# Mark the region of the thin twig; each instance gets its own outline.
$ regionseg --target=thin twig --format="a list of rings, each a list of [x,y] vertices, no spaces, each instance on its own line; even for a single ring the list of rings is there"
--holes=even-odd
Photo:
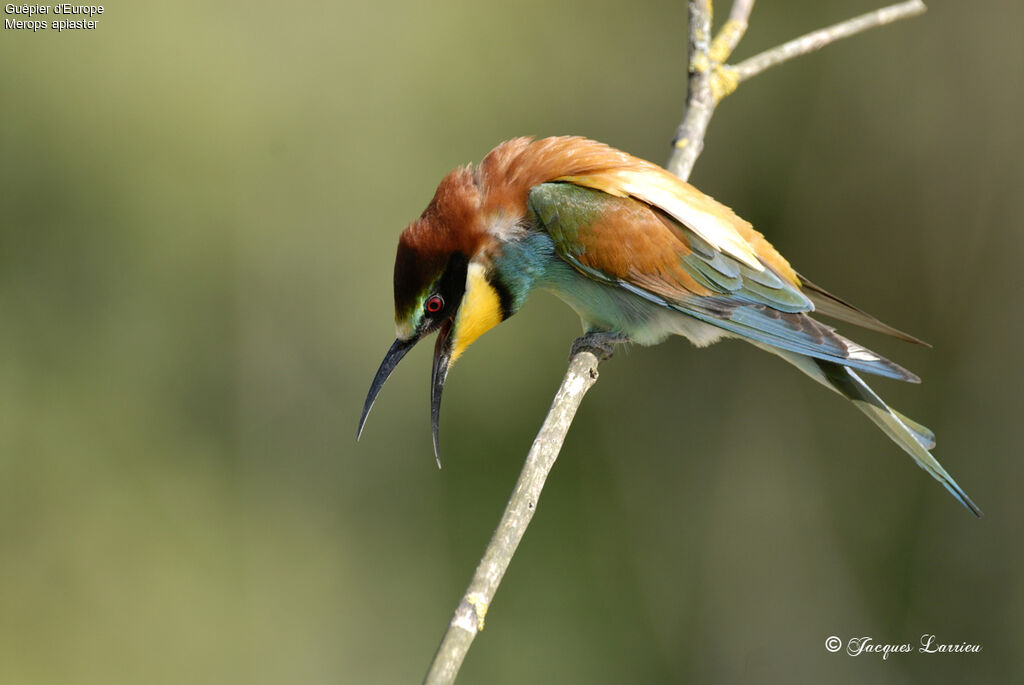
[[[473,639],[484,626],[484,617],[505,572],[534,513],[546,479],[557,458],[566,435],[582,399],[598,378],[598,358],[591,352],[583,349],[574,355],[542,427],[534,441],[508,504],[467,589],[457,607],[425,680],[428,685],[453,682]]]
[[[731,55],[741,40],[747,28],[755,0],[734,0],[728,19],[719,31],[711,45],[709,55],[712,61],[722,65]]]
[[[773,66],[820,49],[828,44],[872,28],[879,27],[906,18],[918,15],[927,10],[922,0],[910,0],[906,2],[879,9],[820,30],[812,32],[772,49],[768,50],[728,68],[734,72],[738,83],[746,80]]]
[[[712,63],[709,55],[711,39],[712,9],[711,0],[689,0],[689,12],[688,73],[686,111],[673,140],[673,151],[667,167],[669,171],[686,180],[703,148],[703,137],[714,110],[714,102],[710,85]]]
[[[503,576],[534,513],[548,474],[553,466],[580,403],[597,378],[598,357],[584,349],[573,354],[568,369],[543,425],[532,446],[508,504],[467,589],[456,609],[425,679],[426,685],[439,685],[453,683],[475,637],[484,625],[484,618]],[[712,0],[688,0],[690,26],[688,52],[688,86],[686,110],[673,142],[673,150],[667,168],[686,181],[702,149],[705,133],[717,103],[743,81],[772,66],[815,50],[841,38],[923,12],[925,8],[921,0],[913,0],[879,10],[804,36],[731,67],[724,64],[744,34],[755,0],[734,0],[729,19],[712,43],[711,36]]]

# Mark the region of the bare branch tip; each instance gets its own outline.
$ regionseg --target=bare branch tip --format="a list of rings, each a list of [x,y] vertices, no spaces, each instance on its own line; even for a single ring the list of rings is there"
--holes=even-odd
[[[772,48],[741,62],[734,67],[738,82],[742,82],[774,66],[818,50],[841,39],[923,13],[926,9],[923,0],[908,0],[905,2],[889,5],[796,38],[782,45]]]

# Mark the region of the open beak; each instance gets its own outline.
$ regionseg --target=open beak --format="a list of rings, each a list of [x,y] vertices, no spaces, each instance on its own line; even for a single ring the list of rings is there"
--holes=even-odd
[[[450,335],[453,324],[451,318],[443,323],[439,331],[435,347],[432,371],[431,388],[431,412],[433,443],[436,461],[440,469],[441,463],[439,448],[439,421],[442,393],[451,360],[451,342]]]
[[[435,347],[431,383],[431,414],[434,455],[440,468],[439,442],[438,431],[442,393],[451,359],[452,343],[450,335],[453,323],[449,318],[441,325]],[[388,351],[376,373],[366,398],[357,431],[357,441],[360,438],[367,418],[376,398],[382,387],[400,361],[417,342],[419,337],[408,340],[396,339]]]
[[[361,436],[368,415],[380,390],[397,365],[419,339],[414,338],[409,340],[396,339],[391,346],[377,371],[366,398],[357,431],[357,442]]]

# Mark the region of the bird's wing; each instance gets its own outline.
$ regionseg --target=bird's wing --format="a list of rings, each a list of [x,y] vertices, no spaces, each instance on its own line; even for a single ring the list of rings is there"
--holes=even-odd
[[[883,322],[864,311],[827,291],[811,282],[800,273],[801,288],[812,302],[817,313],[887,335],[895,338],[927,347],[931,347],[928,343]]]
[[[796,273],[753,226],[728,208],[667,171],[650,163],[640,166],[606,169],[582,175],[567,176],[557,179],[579,186],[595,189],[616,197],[632,197],[669,215],[712,248],[756,271],[761,271],[768,264],[793,284],[799,284]]]
[[[657,304],[685,313],[729,332],[790,351],[898,379],[916,381],[914,374],[842,337],[831,328],[805,315],[815,307],[799,288],[800,281],[790,266],[758,232],[728,209],[679,180],[686,193],[675,197],[673,212],[633,192],[626,193],[600,174],[535,185],[529,196],[529,206],[551,238],[559,256],[587,277],[621,287]],[[701,234],[679,218],[691,197],[701,213]],[[654,198],[671,187],[665,181],[660,189],[644,189],[646,198]]]

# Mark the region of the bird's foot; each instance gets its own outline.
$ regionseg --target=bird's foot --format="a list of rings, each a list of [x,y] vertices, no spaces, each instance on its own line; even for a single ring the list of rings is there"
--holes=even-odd
[[[570,359],[580,352],[588,351],[595,355],[599,361],[605,361],[613,356],[615,345],[629,342],[628,336],[620,333],[606,332],[590,332],[574,340],[570,353]]]

